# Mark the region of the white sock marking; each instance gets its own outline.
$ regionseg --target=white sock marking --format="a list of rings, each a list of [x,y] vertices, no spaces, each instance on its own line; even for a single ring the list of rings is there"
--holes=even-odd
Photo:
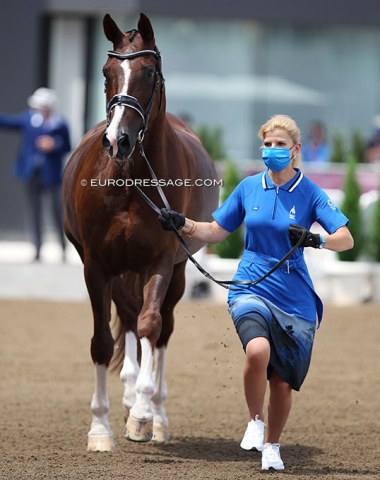
[[[93,415],[91,427],[89,435],[113,435],[110,427],[108,418],[109,406],[109,402],[107,388],[108,371],[106,366],[104,365],[95,364],[95,388],[91,403],[91,410]]]
[[[122,403],[126,408],[130,409],[134,403],[136,398],[136,392],[135,387],[140,368],[137,359],[137,339],[135,335],[131,330],[125,334],[125,350],[123,367],[120,373],[120,378],[124,386],[124,391]]]
[[[167,389],[167,385],[165,377],[166,365],[166,356],[167,350],[165,346],[160,348],[156,348],[154,352],[153,374],[154,384],[154,393],[152,397],[152,405],[154,416],[154,423],[166,426],[168,425],[168,421],[164,405],[166,399],[168,394]]]
[[[140,341],[142,350],[140,371],[136,383],[136,401],[131,410],[131,415],[136,418],[142,420],[150,420],[153,416],[151,405],[151,398],[153,394],[154,387],[152,374],[153,358],[153,354],[152,347],[149,341],[146,337],[140,338]]]

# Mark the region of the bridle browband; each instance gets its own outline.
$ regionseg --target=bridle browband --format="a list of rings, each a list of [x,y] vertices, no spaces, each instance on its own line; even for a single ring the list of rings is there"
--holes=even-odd
[[[106,108],[107,122],[107,127],[110,123],[110,116],[112,109],[116,106],[124,106],[133,109],[140,115],[143,123],[137,138],[138,142],[141,143],[147,130],[150,116],[158,86],[161,80],[160,99],[159,110],[160,112],[162,101],[162,97],[164,86],[164,78],[162,74],[162,58],[160,52],[157,50],[142,50],[130,53],[122,53],[111,50],[107,52],[109,57],[116,58],[120,60],[131,60],[143,56],[154,56],[158,61],[158,65],[156,66],[153,90],[146,109],[143,109],[138,99],[130,95],[117,94],[113,96],[107,104]]]

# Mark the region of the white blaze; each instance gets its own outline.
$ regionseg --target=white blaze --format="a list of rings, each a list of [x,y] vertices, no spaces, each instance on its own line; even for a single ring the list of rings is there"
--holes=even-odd
[[[109,125],[106,131],[106,135],[112,147],[113,151],[113,156],[116,157],[118,149],[117,142],[119,125],[121,121],[125,106],[116,105],[113,109],[114,111],[111,123]],[[121,67],[124,73],[124,79],[123,86],[121,92],[118,92],[118,95],[128,95],[128,89],[129,81],[131,73],[130,65],[128,60],[123,60],[121,63]]]

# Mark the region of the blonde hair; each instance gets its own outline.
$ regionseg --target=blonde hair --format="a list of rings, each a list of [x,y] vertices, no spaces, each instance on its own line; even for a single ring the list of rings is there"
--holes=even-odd
[[[261,140],[264,140],[267,134],[277,129],[281,129],[287,132],[290,136],[294,144],[301,143],[301,133],[299,128],[294,120],[290,116],[281,114],[278,114],[273,116],[265,123],[261,126],[259,130],[258,135]],[[294,158],[294,163],[301,161],[300,154],[296,154]]]

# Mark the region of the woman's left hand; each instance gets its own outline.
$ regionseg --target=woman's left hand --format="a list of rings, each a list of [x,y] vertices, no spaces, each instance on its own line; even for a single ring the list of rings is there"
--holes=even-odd
[[[322,241],[321,234],[314,234],[308,230],[306,228],[296,224],[289,224],[289,236],[291,244],[295,246],[302,236],[304,236],[302,243],[298,246],[303,247],[307,247],[320,248]]]

